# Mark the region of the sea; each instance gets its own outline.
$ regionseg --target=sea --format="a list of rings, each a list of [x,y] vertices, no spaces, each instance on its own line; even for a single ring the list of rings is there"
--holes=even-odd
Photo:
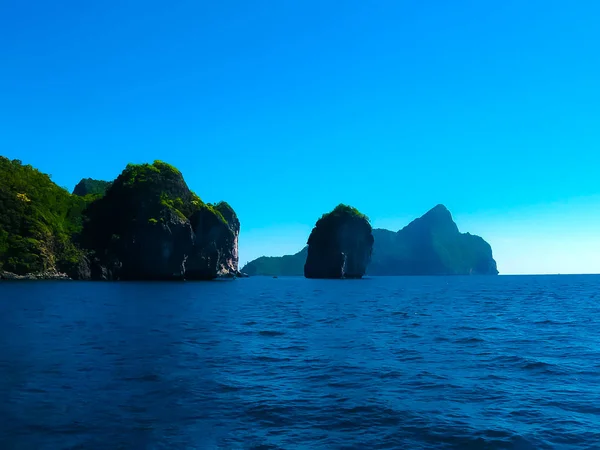
[[[370,277],[360,280],[316,280],[260,277],[216,282],[0,282],[0,450],[80,449],[600,449],[600,276],[562,276],[434,277]]]

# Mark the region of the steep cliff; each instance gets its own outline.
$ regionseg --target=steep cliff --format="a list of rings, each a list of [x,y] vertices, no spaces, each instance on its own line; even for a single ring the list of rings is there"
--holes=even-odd
[[[176,168],[156,160],[153,164],[129,165],[107,190],[105,196],[91,204],[85,212],[86,218],[81,239],[82,245],[92,251],[91,266],[91,278],[102,279],[138,280],[211,279],[221,276],[238,274],[237,242],[239,231],[239,222],[232,208],[224,203],[216,205],[206,204],[188,188],[180,172]]]
[[[223,247],[223,253],[220,264],[219,273],[220,276],[225,276],[240,275],[239,268],[239,254],[238,252],[239,244],[240,222],[234,210],[227,202],[221,201],[215,205],[214,209],[222,215],[233,235],[228,234],[229,237],[233,236],[233,240],[226,243]]]
[[[360,278],[364,275],[370,260],[373,244],[372,228],[367,218],[356,209],[345,205],[339,205],[332,211],[322,216],[317,222],[308,240],[308,253],[304,269],[304,275],[308,278]]]

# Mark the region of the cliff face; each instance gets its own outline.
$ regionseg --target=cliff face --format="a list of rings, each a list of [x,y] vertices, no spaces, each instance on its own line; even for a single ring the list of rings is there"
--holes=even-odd
[[[324,215],[316,224],[308,240],[308,252],[304,270],[305,278],[362,278],[370,261],[373,244],[372,228],[367,218],[355,209],[344,205],[339,205],[330,213]]]
[[[205,208],[195,211],[190,218],[193,234],[193,244],[186,262],[186,279],[211,279],[220,276],[234,276],[238,274],[238,240],[240,225],[236,215],[227,203],[219,203],[212,211]],[[225,215],[221,211],[226,212],[229,220],[225,220]]]
[[[85,212],[86,219],[82,235],[82,244],[93,252],[90,270],[93,279],[143,280],[212,279],[220,276],[237,274],[237,240],[239,232],[239,222],[233,210],[227,204],[211,205],[205,204],[188,188],[180,172],[172,166],[157,161],[152,164],[129,165],[109,188],[104,197],[92,203]]]
[[[219,269],[219,275],[224,276],[239,275],[239,254],[238,250],[239,244],[240,222],[233,208],[227,202],[220,202],[215,207],[216,210],[221,213],[233,235],[226,233],[227,237],[233,236],[233,240],[223,243],[222,247],[224,250],[221,261],[221,265]]]
[[[396,233],[385,230],[373,230],[376,242],[369,274],[380,275],[494,275],[498,273],[490,245],[481,238],[467,233],[460,233],[448,209],[442,205],[438,205]]]
[[[238,239],[240,223],[234,211],[227,203],[207,204],[189,189],[179,171],[166,163],[156,161],[152,164],[129,165],[113,183],[84,178],[76,187],[73,196],[52,182],[48,176],[20,162],[0,157],[0,274],[1,279],[50,279],[155,280],[206,279],[238,275]]]

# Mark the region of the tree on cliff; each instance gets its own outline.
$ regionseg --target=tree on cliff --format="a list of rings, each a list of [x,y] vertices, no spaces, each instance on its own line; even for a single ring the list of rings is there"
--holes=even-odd
[[[58,270],[67,271],[78,262],[82,254],[71,241],[72,236],[80,230],[81,220],[81,211],[85,206],[85,200],[73,198],[68,192],[51,181],[50,177],[29,165],[24,165],[18,160],[11,160],[0,156],[0,220],[0,269],[20,274]]]

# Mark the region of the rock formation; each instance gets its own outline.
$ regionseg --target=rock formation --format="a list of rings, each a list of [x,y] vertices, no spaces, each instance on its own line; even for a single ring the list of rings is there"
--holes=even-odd
[[[19,161],[0,157],[0,266],[0,279],[13,279],[148,280],[212,279],[218,277],[234,277],[242,275],[238,272],[238,239],[240,224],[234,211],[227,203],[207,204],[189,189],[179,171],[168,164],[158,161],[151,164],[129,165],[113,183],[83,178],[72,194],[53,183],[49,176]]]
[[[333,211],[322,216],[317,222],[308,240],[308,252],[304,270],[305,278],[359,278],[363,276],[370,261],[373,244],[372,228],[367,218],[356,209],[345,205],[338,205]]]
[[[382,276],[391,275],[494,275],[498,273],[490,245],[480,237],[466,233],[460,233],[449,211],[443,205],[439,205],[398,232],[381,229],[373,229],[374,242],[372,259],[367,271],[368,275]],[[271,276],[275,275],[302,276],[307,256],[307,248],[296,254],[279,257],[262,257],[247,264],[242,270],[250,275],[260,275]]]
[[[129,165],[108,190],[104,197],[92,203],[86,211],[87,221],[83,227],[82,244],[93,251],[91,277],[99,279],[145,280],[175,280],[179,279],[198,280],[211,279],[221,276],[235,276],[238,272],[237,243],[240,225],[233,209],[225,203],[214,205],[206,204],[188,188],[180,172],[166,163],[156,161],[152,164]]]

